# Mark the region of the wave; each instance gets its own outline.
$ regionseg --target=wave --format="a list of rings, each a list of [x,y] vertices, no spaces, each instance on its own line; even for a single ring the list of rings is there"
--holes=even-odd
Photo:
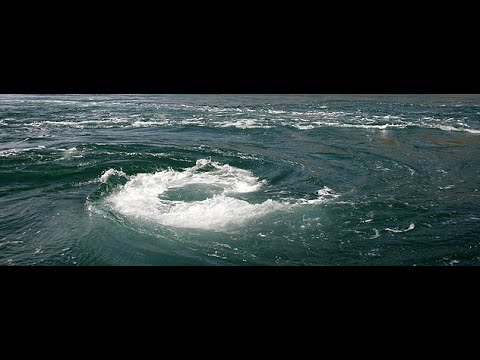
[[[440,125],[430,125],[425,127],[446,131],[448,132],[452,131],[457,132],[466,132],[474,134],[480,134],[480,130],[467,128],[463,127],[460,128],[449,125],[444,125],[438,124]]]
[[[131,125],[131,126],[136,127],[142,127],[161,126],[169,125],[171,124],[170,121],[166,120],[156,121],[143,121],[137,120],[139,121],[134,121]]]
[[[308,130],[326,127],[339,128],[349,128],[381,130],[413,128],[420,128],[435,129],[450,132],[452,131],[457,132],[466,132],[474,134],[480,134],[480,129],[471,129],[468,124],[462,123],[460,127],[453,126],[453,125],[425,123],[403,122],[396,123],[378,124],[347,123],[343,122],[334,122],[317,121],[313,122],[293,123],[290,125],[300,130]]]
[[[408,228],[404,229],[390,228],[385,228],[385,230],[390,232],[397,233],[401,233],[410,231],[414,229],[415,228],[415,224],[413,223],[411,223]]]
[[[112,176],[118,176],[127,177],[126,173],[121,170],[111,169],[107,169],[109,170],[104,171],[99,178],[98,181],[102,183],[106,183]]]
[[[309,130],[327,128],[352,128],[372,130],[404,129],[409,128],[436,129],[449,132],[466,132],[479,135],[480,131],[475,118],[446,115],[435,115],[418,113],[410,114],[373,114],[362,111],[358,112],[335,111],[326,109],[319,111],[290,111],[270,109],[256,109],[224,108],[192,107],[194,112],[180,115],[169,113],[173,109],[162,110],[146,115],[121,113],[117,116],[108,115],[104,117],[97,115],[92,118],[72,114],[73,118],[69,118],[63,115],[56,120],[51,119],[30,121],[23,119],[4,118],[0,120],[0,125],[35,127],[108,128],[117,127],[131,129],[146,127],[160,127],[191,126],[215,128],[236,128],[244,130],[255,129],[264,129],[289,127],[304,131]]]
[[[105,119],[91,120],[69,121],[52,121],[48,120],[31,122],[20,124],[24,126],[37,127],[41,127],[45,125],[56,126],[72,127],[77,128],[83,128],[86,126],[95,126],[110,127],[117,126],[120,124],[125,124],[130,125],[130,119],[118,118],[109,118]]]
[[[270,128],[274,127],[270,125],[265,125],[265,121],[260,121],[253,119],[238,119],[240,120],[231,121],[227,121],[217,125],[219,125],[219,127],[234,127],[242,129],[249,129],[266,128]]]
[[[42,150],[46,148],[45,146],[40,145],[36,147],[13,149],[9,149],[1,150],[0,153],[0,157],[7,157],[19,155],[28,152],[38,150]]]

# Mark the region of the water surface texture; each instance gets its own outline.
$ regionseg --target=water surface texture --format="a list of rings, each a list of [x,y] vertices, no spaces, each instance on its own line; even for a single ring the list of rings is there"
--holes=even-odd
[[[479,265],[480,258],[480,95],[7,95],[0,95],[0,265],[427,265]]]

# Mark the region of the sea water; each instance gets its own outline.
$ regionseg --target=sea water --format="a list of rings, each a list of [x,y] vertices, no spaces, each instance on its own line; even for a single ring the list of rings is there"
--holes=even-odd
[[[156,95],[14,95],[2,94],[0,98],[0,265],[428,265],[480,265],[480,95],[212,95]]]

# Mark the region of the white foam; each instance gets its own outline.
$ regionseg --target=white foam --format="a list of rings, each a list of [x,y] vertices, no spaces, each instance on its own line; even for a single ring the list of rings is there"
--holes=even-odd
[[[178,121],[180,122],[178,123],[184,126],[189,126],[194,125],[201,126],[205,126],[205,121],[204,123],[203,118],[189,118]]]
[[[128,182],[118,191],[106,199],[115,211],[127,216],[151,221],[169,226],[215,230],[220,230],[233,224],[239,224],[253,218],[259,217],[284,205],[274,201],[268,200],[260,204],[252,204],[246,201],[227,196],[230,193],[247,193],[259,190],[264,182],[253,176],[249,171],[233,167],[227,164],[223,165],[208,159],[199,159],[194,166],[179,172],[171,169],[151,174],[143,173],[130,177]],[[168,200],[168,191],[174,189],[199,186],[212,186],[222,192],[200,201],[190,201]],[[109,168],[100,178],[106,180],[111,175],[119,173],[115,170]]]
[[[285,205],[269,199],[261,204],[251,204],[246,201],[223,195],[215,195],[211,198],[200,201],[187,202],[181,201],[163,201],[158,198],[133,191],[126,191],[115,196],[110,199],[115,210],[124,215],[130,216],[146,220],[150,220],[167,226],[202,229],[209,230],[222,230],[233,225],[241,224],[249,220],[260,217],[270,212],[281,208]]]
[[[288,112],[283,110],[278,110],[268,109],[266,112],[269,114],[275,114],[273,115],[280,114],[285,114]]]
[[[385,130],[389,128],[404,128],[408,125],[406,124],[381,124],[376,125],[362,124],[352,124],[344,123],[346,124],[330,123],[325,123],[325,125],[335,126],[339,127],[350,128],[373,129]]]
[[[1,150],[0,153],[0,157],[6,157],[13,156],[34,150],[41,150],[47,148],[44,146],[40,145],[36,147],[24,148],[14,149],[16,148],[11,149]]]
[[[431,126],[432,128],[436,128],[445,131],[450,131],[467,132],[475,134],[480,134],[480,130],[473,129],[467,128],[457,128],[453,126],[445,125],[439,125],[437,126]]]
[[[413,223],[411,223],[407,229],[400,229],[394,228],[396,229],[389,228],[385,228],[386,231],[388,231],[396,233],[400,233],[409,231],[414,229],[415,228],[415,224]]]
[[[340,196],[340,194],[335,193],[335,191],[330,188],[326,186],[325,186],[321,189],[317,190],[316,194],[318,195],[318,198],[309,200],[301,199],[297,200],[298,205],[299,204],[322,204]]]
[[[301,130],[308,130],[313,129],[316,127],[312,125],[304,125],[298,124],[294,124],[293,126],[298,129]]]
[[[363,124],[349,123],[336,121],[334,122],[321,120],[319,121],[311,121],[303,119],[295,119],[296,121],[300,120],[304,122],[302,125],[297,122],[291,124],[291,126],[301,130],[307,130],[312,129],[317,127],[322,128],[322,127],[345,128],[373,129],[384,130],[391,128],[397,128],[401,129],[411,125],[412,124],[406,123],[401,123],[397,124],[393,123],[383,124]],[[362,119],[364,121],[372,121],[374,120]]]
[[[373,236],[369,237],[369,239],[375,239],[379,237],[380,237],[380,233],[378,229],[374,228],[376,229],[374,229],[375,233]]]
[[[131,125],[131,126],[136,127],[143,127],[160,126],[169,125],[169,121],[167,120],[164,120],[160,121],[134,121]]]
[[[422,123],[417,123],[405,121],[401,121],[397,123],[371,124],[375,120],[364,118],[360,119],[361,121],[370,123],[349,123],[341,121],[332,121],[316,120],[294,119],[296,122],[284,124],[286,125],[290,125],[300,130],[309,130],[315,128],[329,127],[338,128],[347,128],[370,129],[376,130],[399,129],[410,127],[428,128],[451,132],[451,131],[460,132],[466,132],[474,134],[480,134],[480,129],[472,129],[467,123],[457,122],[460,127],[445,124],[431,123],[424,121],[438,121],[438,119],[423,117],[422,120],[424,120]],[[393,116],[385,116],[382,118],[398,120]],[[298,124],[298,120],[305,122],[302,124]],[[454,119],[446,119],[451,121]]]
[[[128,181],[105,199],[111,209],[125,216],[140,220],[144,220],[167,226],[222,231],[260,217],[272,212],[306,204],[318,204],[338,196],[332,189],[325,187],[317,192],[318,199],[312,200],[301,199],[288,202],[282,202],[269,199],[261,203],[253,203],[233,197],[239,193],[250,193],[259,191],[266,182],[260,180],[249,171],[213,161],[209,159],[199,159],[193,167],[180,171],[170,169],[154,173],[141,173],[133,176],[127,177]],[[171,194],[179,189],[186,190],[181,194],[187,196],[203,194],[208,198],[199,200],[174,197],[172,201]],[[109,169],[101,175],[100,181],[105,182],[110,176],[117,175],[126,176],[124,172],[113,169]],[[214,194],[210,192],[213,188]]]
[[[0,153],[0,157],[8,157],[14,155],[16,155],[21,152],[20,151],[16,149],[9,149],[5,150],[1,150]]]
[[[151,174],[145,173],[141,173],[131,177],[127,184],[125,184],[125,190],[134,191],[139,190],[146,191],[157,196],[164,193],[168,189],[179,188],[192,185],[207,185],[219,187],[226,193],[232,192],[241,193],[253,192],[259,190],[264,181],[259,181],[257,177],[253,176],[249,171],[233,167],[227,164],[223,164],[207,159],[199,159],[194,166],[183,171],[179,172],[172,169],[162,171]],[[124,172],[113,169],[109,169],[99,178],[106,180],[113,175],[119,175],[126,176]]]
[[[100,182],[102,183],[106,183],[108,179],[112,176],[120,176],[127,177],[127,176],[122,170],[118,170],[110,168],[110,169],[107,170],[103,172],[99,179]]]
[[[451,132],[467,132],[475,134],[480,134],[480,129],[472,129],[469,124],[464,121],[467,118],[457,119],[452,117],[445,119],[427,116],[423,116],[421,119],[422,122],[417,126],[428,128]],[[452,125],[455,124],[456,126]]]
[[[55,150],[62,151],[64,154],[65,155],[58,159],[59,160],[70,160],[73,158],[82,158],[84,157],[81,151],[79,151],[76,147],[72,147],[72,148],[65,149],[61,148]]]
[[[86,125],[87,126],[99,126],[108,127],[117,126],[120,124],[124,124],[129,123],[129,120],[120,118],[113,117],[113,118],[98,119],[92,120],[68,121],[52,121],[48,120],[42,121],[37,121],[29,123],[25,123],[22,125],[27,126],[40,127],[44,125],[59,126],[64,126],[78,128],[82,128]]]
[[[334,192],[334,190],[326,186],[324,186],[324,188],[317,191],[317,195],[324,197],[338,197],[339,195]]]
[[[77,148],[76,147],[72,147],[72,148],[65,149],[63,148],[59,148],[56,150],[60,151],[69,152],[73,152],[77,151]]]
[[[223,122],[220,126],[221,127],[234,127],[242,129],[246,129],[267,128],[272,128],[272,126],[266,124],[259,120],[251,119],[237,119],[239,120]]]

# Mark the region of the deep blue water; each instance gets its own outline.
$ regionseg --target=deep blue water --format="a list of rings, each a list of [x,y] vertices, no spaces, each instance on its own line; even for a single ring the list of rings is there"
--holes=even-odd
[[[155,95],[0,95],[0,265],[456,265],[479,265],[480,258],[480,95]]]

